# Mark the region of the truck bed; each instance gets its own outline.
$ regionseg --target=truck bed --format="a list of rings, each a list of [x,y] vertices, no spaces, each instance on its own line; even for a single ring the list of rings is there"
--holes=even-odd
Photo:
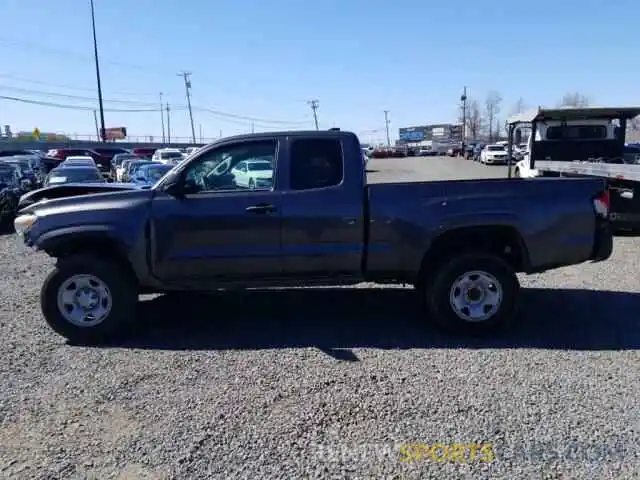
[[[507,178],[507,166],[487,166],[468,160],[449,157],[405,157],[407,158],[369,159],[367,173],[367,184],[373,184],[403,182],[413,182],[476,179]]]

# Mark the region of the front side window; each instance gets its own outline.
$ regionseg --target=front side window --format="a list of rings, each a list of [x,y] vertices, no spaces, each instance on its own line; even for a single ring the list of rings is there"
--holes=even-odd
[[[184,171],[184,182],[197,192],[210,191],[223,191],[243,189],[264,191],[273,189],[273,168],[267,172],[263,171],[249,172],[246,166],[247,160],[252,160],[258,158],[276,159],[277,143],[274,139],[264,141],[254,141],[237,143],[210,150],[193,160]],[[237,176],[236,173],[243,167],[247,175]]]

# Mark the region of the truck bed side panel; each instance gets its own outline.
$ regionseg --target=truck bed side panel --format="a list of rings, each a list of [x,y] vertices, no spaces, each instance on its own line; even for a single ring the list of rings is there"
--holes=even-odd
[[[604,187],[604,182],[596,179],[556,179],[520,180],[491,179],[399,184],[377,184],[368,186],[370,202],[370,244],[387,247],[370,250],[367,270],[374,276],[384,276],[391,272],[403,272],[410,277],[416,275],[426,250],[438,236],[455,228],[490,225],[500,225],[516,229],[522,237],[529,256],[529,271],[539,270],[549,267],[583,262],[590,258],[594,242],[595,218],[591,199]]]

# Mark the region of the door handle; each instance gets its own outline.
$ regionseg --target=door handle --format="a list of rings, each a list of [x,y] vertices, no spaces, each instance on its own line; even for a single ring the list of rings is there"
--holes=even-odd
[[[276,211],[276,207],[274,205],[268,204],[257,204],[259,205],[255,205],[246,207],[246,212],[256,213],[260,214],[267,213],[271,213]]]

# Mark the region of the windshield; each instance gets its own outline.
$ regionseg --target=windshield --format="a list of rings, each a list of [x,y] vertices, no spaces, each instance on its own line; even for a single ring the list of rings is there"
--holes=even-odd
[[[92,161],[94,160],[88,159],[68,159],[64,161],[65,166],[66,165],[93,165],[96,163]]]
[[[145,165],[149,165],[151,163],[149,162],[143,162],[139,163],[133,162],[128,165],[128,173],[131,175],[141,167]]]
[[[51,171],[46,181],[47,185],[59,184],[66,183],[83,182],[102,181],[103,179],[98,169],[62,168],[60,169],[55,169]]]
[[[270,162],[266,161],[262,161],[258,162],[252,162],[248,163],[248,170],[251,171],[268,171],[272,170],[272,166]]]
[[[127,159],[132,159],[139,158],[138,156],[131,154],[117,154],[119,155],[115,155],[113,159],[113,163],[116,165],[121,165]]]
[[[0,170],[0,184],[11,185],[14,181],[14,173],[12,169],[8,169],[4,168]]]
[[[144,168],[144,173],[146,178],[152,181],[156,181],[160,179],[173,168],[172,166],[164,165],[153,166]]]
[[[21,159],[19,160],[15,160],[11,161],[11,163],[17,166],[19,166],[20,169],[24,171],[29,171],[32,169],[30,164],[28,160]]]
[[[499,145],[494,145],[496,146],[488,146],[487,149],[489,151],[504,151],[504,147]]]
[[[180,152],[176,152],[171,151],[167,152],[161,152],[160,154],[160,158],[163,159],[167,159],[182,158],[183,156],[184,155]]]

